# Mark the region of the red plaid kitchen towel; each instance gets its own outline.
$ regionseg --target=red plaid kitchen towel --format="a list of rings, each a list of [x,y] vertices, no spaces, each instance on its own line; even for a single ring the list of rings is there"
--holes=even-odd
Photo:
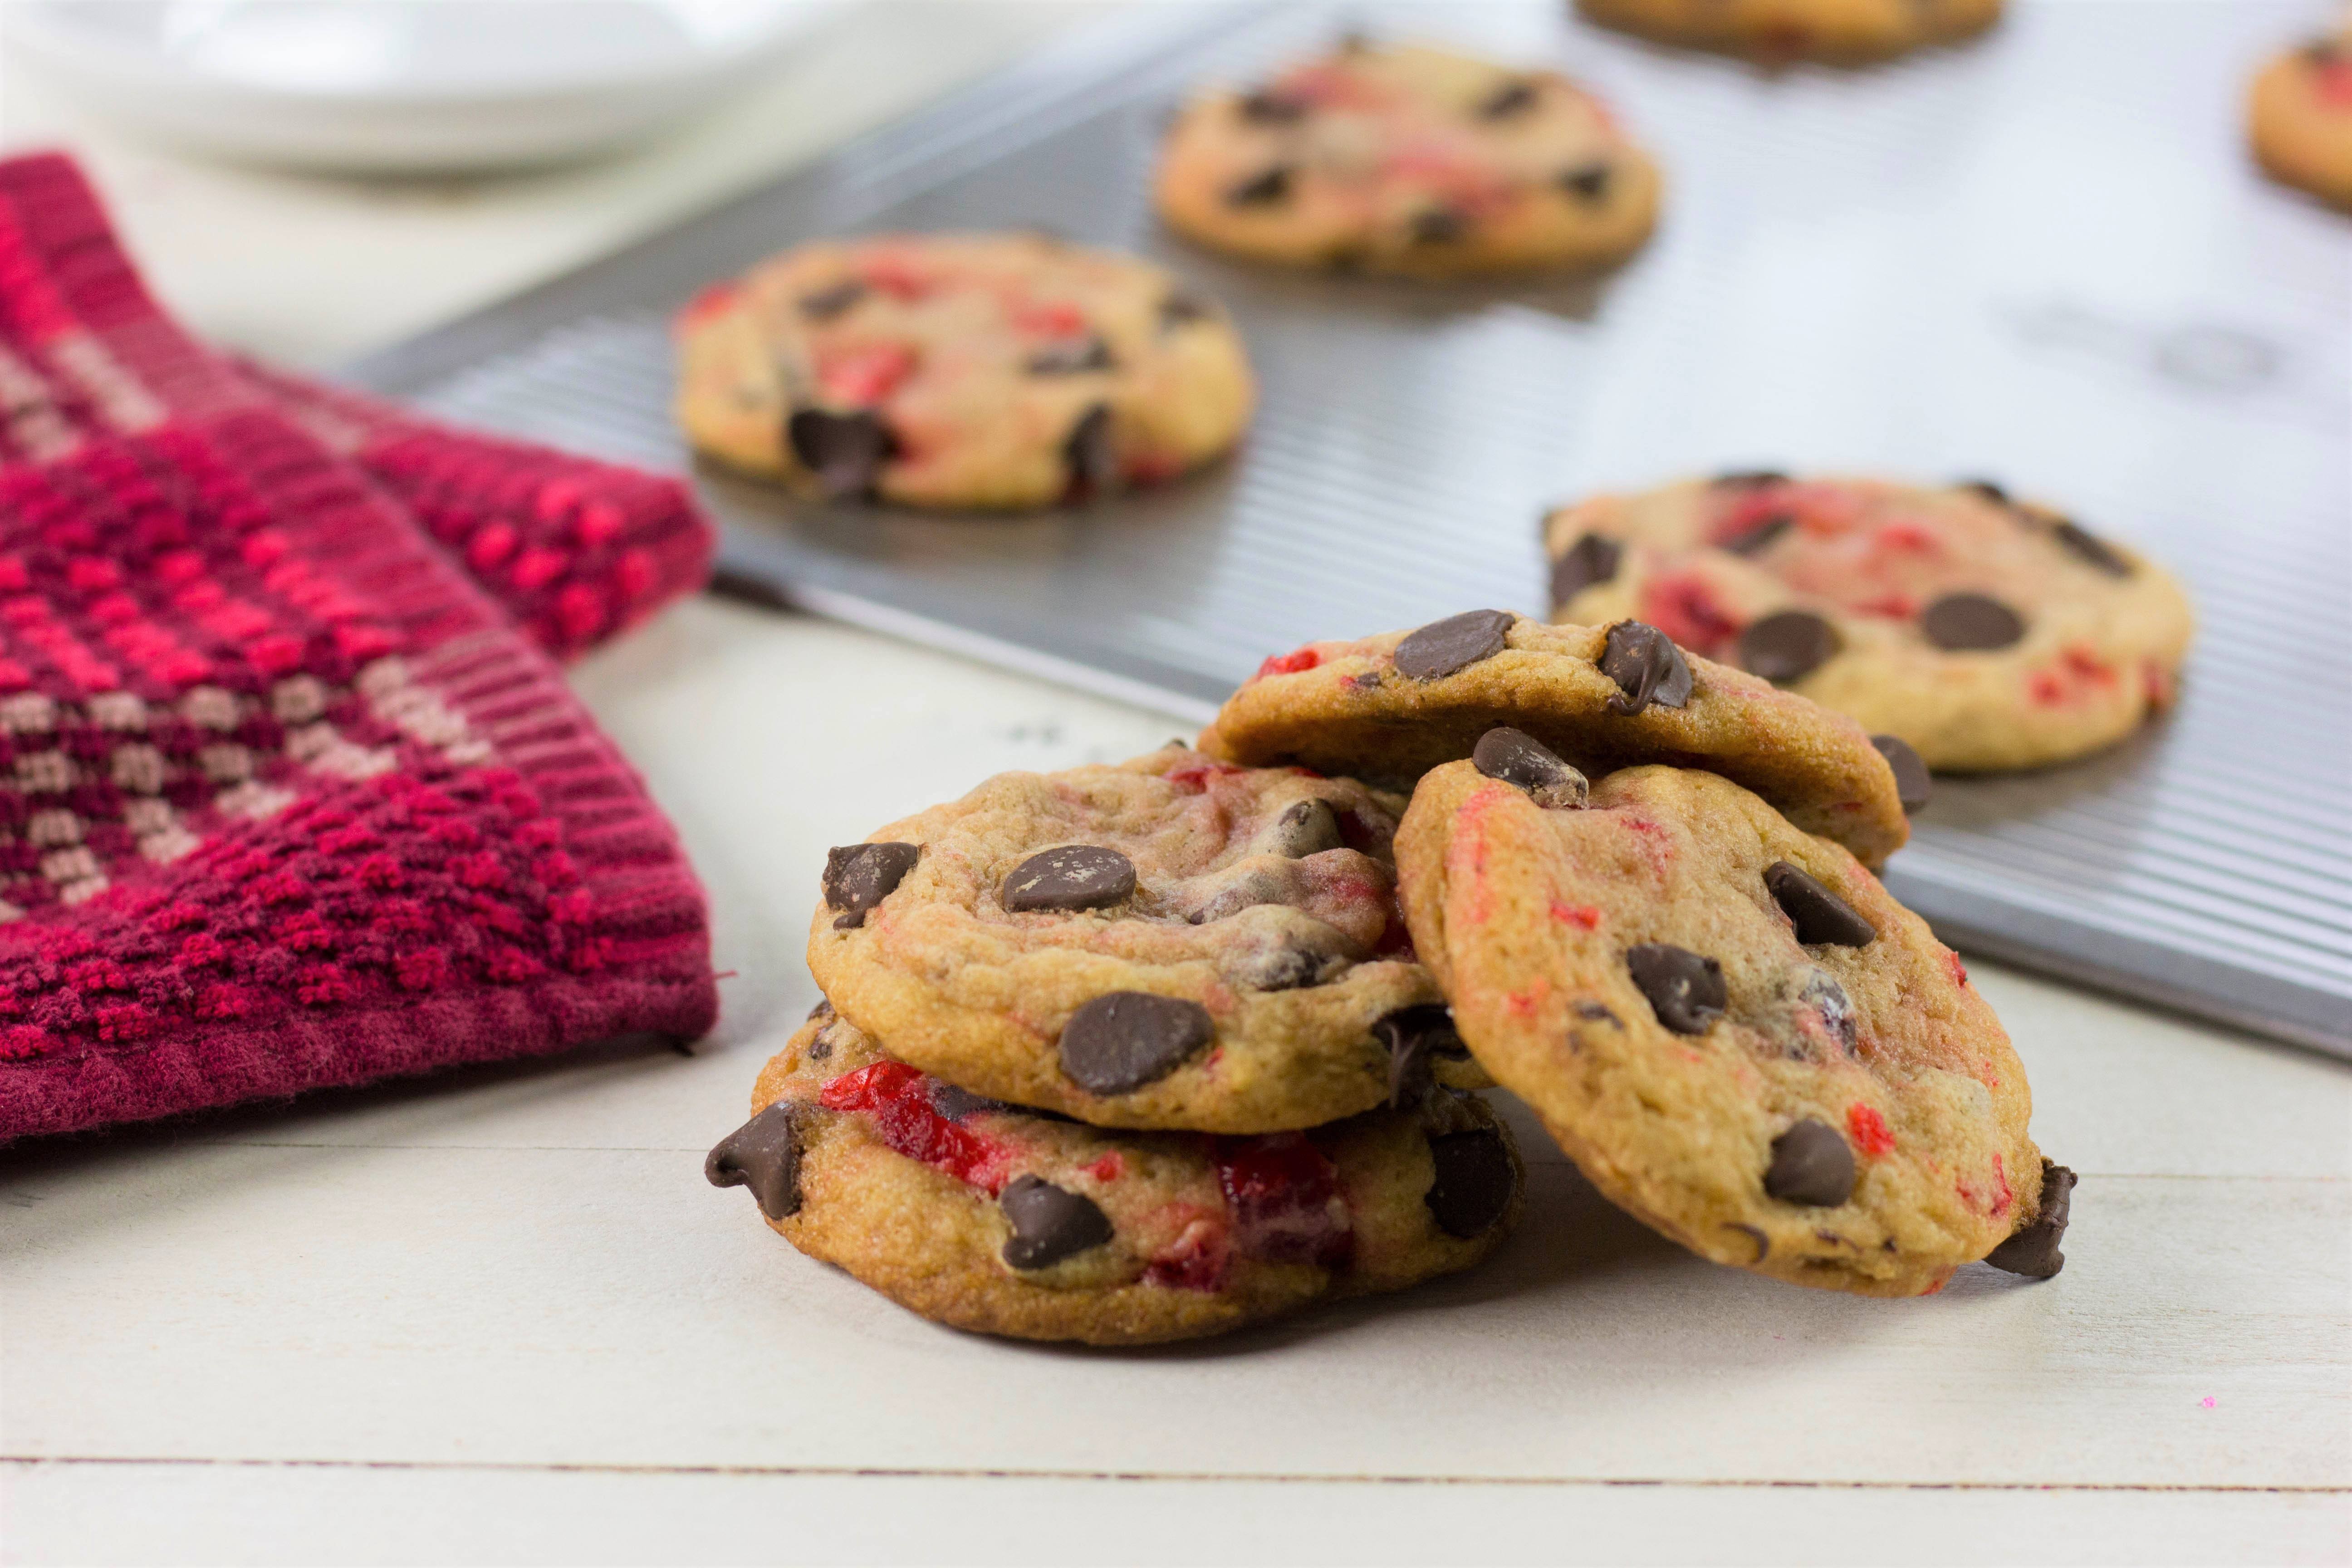
[[[509,443],[480,440],[307,389],[298,425],[254,382],[178,331],[140,289],[69,163],[47,157],[0,163],[0,1141],[648,1032],[695,1037],[716,1016],[704,899],[670,828],[566,688],[545,650],[584,647],[699,576],[708,532],[666,482]],[[564,560],[523,569],[536,549]]]

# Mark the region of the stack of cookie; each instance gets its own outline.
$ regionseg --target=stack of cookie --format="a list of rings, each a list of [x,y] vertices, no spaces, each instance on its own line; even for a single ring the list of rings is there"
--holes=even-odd
[[[1931,1293],[1965,1262],[2054,1274],[2072,1176],[2034,1149],[2024,1070],[1960,964],[1869,870],[1905,841],[1907,749],[1757,677],[1690,657],[1645,622],[1570,627],[1480,610],[1406,633],[1308,647],[1268,660],[1200,738],[1119,765],[1006,776],[831,855],[808,956],[827,999],[760,1078],[752,1119],[710,1153],[711,1181],[749,1186],[775,1230],[922,1314],[961,1327],[1031,1338],[1133,1343],[1214,1332],[1333,1296],[1398,1288],[1475,1263],[1496,1245],[1518,1206],[1522,1172],[1508,1132],[1475,1091],[1497,1081],[1522,1098],[1601,1193],[1701,1256],[1799,1282],[1880,1296]]]

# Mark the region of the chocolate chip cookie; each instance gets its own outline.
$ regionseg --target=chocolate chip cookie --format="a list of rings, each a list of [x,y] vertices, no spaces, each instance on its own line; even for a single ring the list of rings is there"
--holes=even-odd
[[[2023,1070],[1993,1012],[1969,984],[1961,963],[1843,847],[1796,829],[1760,797],[1713,773],[1660,766],[1629,768],[1592,782],[1583,805],[1549,804],[1519,779],[1464,760],[1434,770],[1417,787],[1396,843],[1406,910],[1418,948],[1450,997],[1460,1036],[1497,1080],[1528,1102],[1594,1184],[1620,1205],[1704,1257],[1803,1284],[1890,1297],[1935,1291],[1956,1268],[2004,1248],[1997,1262],[2033,1274],[2055,1273],[2063,1190],[2026,1133],[2032,1101]]]
[[[1212,90],[1190,103],[1169,132],[1156,181],[1158,208],[1170,226],[1199,242],[1235,254],[1281,263],[1435,277],[1502,270],[1605,265],[1631,255],[1651,233],[1659,202],[1660,175],[1593,95],[1553,71],[1507,66],[1432,48],[1352,43],[1239,90]]]
[[[1523,1173],[1510,1135],[1477,1098],[1438,1089],[1402,1110],[1381,1110],[1315,1130],[1237,1138],[1179,1132],[1112,1132],[977,1096],[887,1056],[874,1040],[823,1006],[760,1075],[751,1120],[711,1151],[705,1172],[714,1184],[747,1186],[769,1225],[804,1253],[835,1265],[917,1313],[960,1329],[1028,1339],[1129,1345],[1213,1334],[1338,1297],[1393,1290],[1475,1264],[1499,1243],[1517,1212]]]
[[[1441,995],[1413,953],[1395,899],[1391,842],[1403,800],[1352,781],[1291,768],[1244,769],[1174,745],[1126,764],[999,775],[965,795],[833,851],[807,952],[820,987],[851,1021],[889,1043],[894,1056],[975,1091],[1107,1126],[1252,1133],[1303,1129],[1357,1113],[1389,1097],[1399,1056],[1427,1057],[1439,1079],[1462,1089],[1486,1085],[1444,1026]]]
[[[1591,21],[1673,45],[1727,52],[1773,65],[1801,59],[1857,63],[1895,56],[1918,47],[1956,41],[1983,31],[2000,18],[2003,0],[1578,0],[1580,12]]]
[[[1759,793],[1806,831],[1833,837],[1874,866],[1903,844],[1908,830],[1895,768],[1852,721],[1757,678],[1685,654],[1654,626],[1631,620],[1585,626],[1555,626],[1500,611],[1472,611],[1405,633],[1311,645],[1271,658],[1228,700],[1198,742],[1210,754],[1255,766],[1293,763],[1405,787],[1433,766],[1470,756],[1482,736],[1498,725],[1520,730],[1589,775],[1649,761],[1707,767]]]
[[[928,508],[1036,509],[1171,479],[1227,452],[1248,423],[1255,392],[1240,341],[1222,310],[1157,268],[1136,258],[1020,234],[904,236],[804,245],[704,294],[679,316],[677,418],[697,450],[730,467],[830,499],[867,498]]]
[[[1989,480],[1934,489],[1864,479],[1803,479],[1756,471],[1687,481],[1637,494],[1600,496],[1554,512],[1546,524],[1557,619],[1580,623],[1635,615],[1694,651],[1737,666],[1907,742],[1932,769],[1962,771],[2021,768],[2063,761],[2116,742],[2171,702],[2193,623],[2187,599],[2170,575],[2138,552],[2050,508],[2015,499]]]
[[[2269,62],[2252,82],[2248,101],[2249,132],[2252,150],[2263,168],[2275,179],[2301,189],[2337,207],[2352,210],[2352,20],[2336,32]]]

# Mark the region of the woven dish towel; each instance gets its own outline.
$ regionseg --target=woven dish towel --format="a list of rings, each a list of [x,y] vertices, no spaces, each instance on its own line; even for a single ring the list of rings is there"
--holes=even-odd
[[[708,540],[688,505],[659,517],[658,480],[320,402],[359,437],[341,456],[236,367],[201,349],[154,310],[103,228],[67,219],[88,190],[58,159],[24,159],[0,170],[0,1140],[133,1120],[475,1060],[545,1052],[629,1032],[699,1036],[716,1017],[704,900],[672,832],[516,615],[558,649],[586,646],[692,580]],[[535,538],[574,542],[562,574],[519,585],[520,542],[498,561],[420,523],[394,497],[429,492],[378,463],[421,439],[478,466],[463,485],[441,474],[435,503],[498,521],[505,474],[573,485],[560,506],[527,498]],[[585,542],[577,519],[610,499],[625,526]],[[564,588],[599,593],[604,615],[563,623]],[[655,576],[633,590],[628,551],[645,550]]]
[[[457,429],[343,389],[219,355],[184,331],[156,304],[120,245],[91,187],[70,160],[55,153],[0,160],[0,307],[17,321],[0,357],[0,461],[57,458],[90,436],[139,430],[173,414],[207,414],[256,405],[277,407],[333,451],[349,457],[416,518],[455,561],[508,609],[532,638],[562,658],[574,657],[707,581],[715,535],[679,481],[523,442]]]

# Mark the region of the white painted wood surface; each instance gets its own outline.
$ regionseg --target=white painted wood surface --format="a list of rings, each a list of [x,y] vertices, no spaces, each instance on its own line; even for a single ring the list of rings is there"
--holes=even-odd
[[[713,895],[726,1018],[696,1056],[614,1047],[0,1156],[0,1561],[1412,1562],[2352,1562],[2352,1070],[1979,964],[2035,1081],[2040,1141],[2083,1173],[2065,1274],[2043,1286],[1971,1269],[1937,1299],[1883,1304],[1797,1290],[1693,1260],[1609,1209],[1524,1125],[1536,1163],[1528,1223],[1478,1274],[1202,1346],[1123,1354],[1004,1345],[935,1329],[794,1253],[698,1173],[703,1150],[740,1119],[753,1074],[815,996],[798,954],[824,849],[1008,767],[1055,767],[1143,751],[1172,731],[1166,720],[839,627],[698,601],[583,666],[577,684],[677,822]],[[74,129],[111,174],[170,295],[232,337],[274,302],[236,284],[232,244],[176,245],[208,210],[231,232],[327,234],[336,255],[394,254],[333,321],[299,289],[250,341],[324,360],[517,279],[489,251],[551,195],[473,190],[463,219],[414,200],[183,167]],[[567,175],[580,250],[668,212],[666,179],[737,167],[732,145],[652,156],[631,177]],[[926,86],[985,62],[1052,18],[1019,6],[970,7],[905,72]],[[874,111],[815,95],[795,150]],[[0,103],[0,141],[57,129]]]

